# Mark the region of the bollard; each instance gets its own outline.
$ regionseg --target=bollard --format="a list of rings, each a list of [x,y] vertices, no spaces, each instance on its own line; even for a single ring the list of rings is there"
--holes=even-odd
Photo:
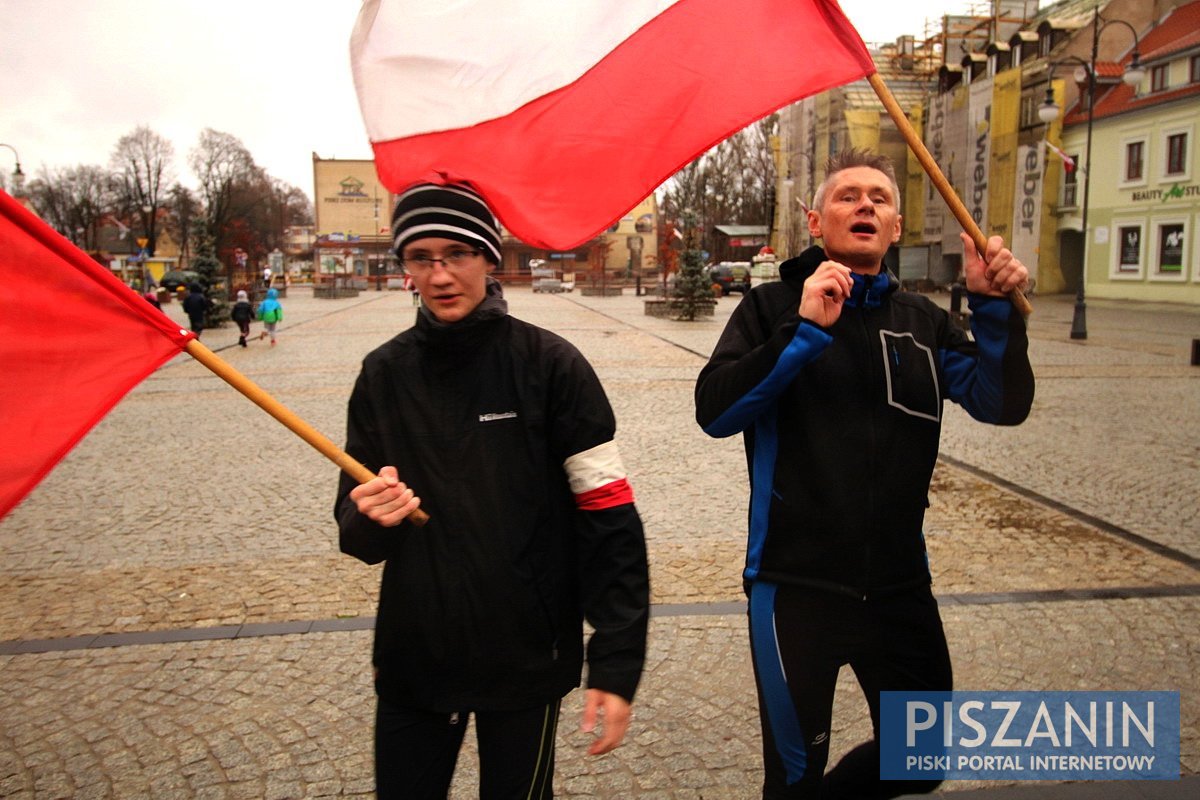
[[[1191,364],[1193,366],[1200,366],[1200,339],[1192,339]]]

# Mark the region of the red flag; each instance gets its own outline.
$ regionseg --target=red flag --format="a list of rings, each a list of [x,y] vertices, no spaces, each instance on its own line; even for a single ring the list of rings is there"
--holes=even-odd
[[[442,4],[419,0],[366,0],[352,36],[351,51],[356,86],[381,181],[395,193],[416,182],[469,182],[485,197],[507,229],[523,241],[548,249],[568,249],[593,237],[652,192],[682,166],[749,123],[793,101],[863,77],[876,71],[864,44],[834,0],[522,0],[465,0]]]
[[[0,191],[0,518],[7,514],[125,394],[165,361],[182,350],[194,335],[183,329],[4,192]]]

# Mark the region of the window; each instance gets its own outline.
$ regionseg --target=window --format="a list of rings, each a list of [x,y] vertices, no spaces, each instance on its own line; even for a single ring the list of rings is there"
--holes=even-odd
[[[1071,208],[1078,206],[1078,172],[1074,169],[1064,170],[1063,199],[1063,206]],[[1070,157],[1077,166],[1080,163],[1078,154],[1072,154]]]
[[[1171,176],[1181,175],[1187,171],[1187,133],[1176,133],[1167,136],[1167,144],[1166,175]]]
[[[1168,86],[1168,64],[1163,64],[1152,67],[1151,72],[1151,91],[1156,92],[1165,90]]]
[[[1141,181],[1144,177],[1144,141],[1134,141],[1126,144],[1125,173],[1125,182]]]
[[[1155,222],[1154,257],[1155,271],[1152,276],[1166,279],[1179,280],[1184,279],[1184,267],[1186,255],[1187,225],[1185,219],[1175,218]]]
[[[1020,127],[1027,128],[1042,124],[1038,115],[1038,109],[1043,99],[1035,92],[1023,94],[1021,99],[1020,112]]]
[[[1142,226],[1138,224],[1117,225],[1116,272],[1122,275],[1135,275],[1141,273],[1142,253]]]
[[[1040,34],[1038,45],[1038,55],[1041,57],[1046,57],[1049,55],[1052,48],[1052,39],[1051,34],[1048,30]]]
[[[1190,58],[1189,75],[1189,81],[1192,83],[1200,83],[1200,55],[1194,55]]]

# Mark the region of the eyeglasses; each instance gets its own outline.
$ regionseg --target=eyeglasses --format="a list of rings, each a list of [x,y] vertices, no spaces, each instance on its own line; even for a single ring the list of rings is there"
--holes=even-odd
[[[411,272],[424,272],[433,269],[435,263],[441,263],[445,269],[455,269],[464,267],[474,263],[477,258],[481,255],[481,251],[474,249],[456,249],[444,253],[442,257],[438,258],[423,254],[402,258],[402,264],[405,269]]]

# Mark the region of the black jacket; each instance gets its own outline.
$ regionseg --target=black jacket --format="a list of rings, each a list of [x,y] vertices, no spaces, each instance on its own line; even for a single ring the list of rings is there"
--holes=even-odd
[[[922,528],[929,484],[938,452],[943,402],[949,398],[983,422],[1008,425],[1021,423],[1031,407],[1034,385],[1024,321],[1005,299],[969,295],[974,342],[958,328],[945,311],[921,295],[900,291],[892,275],[854,276],[854,293],[828,331],[798,317],[803,282],[826,257],[815,247],[781,265],[781,281],[757,286],[738,306],[696,384],[696,419],[708,434],[721,437],[743,432],[751,481],[749,540],[745,579],[808,585],[858,595],[929,582]]]
[[[563,465],[568,457],[612,441],[616,423],[598,379],[582,355],[561,337],[507,316],[442,328],[419,315],[418,324],[367,355],[349,405],[347,451],[373,471],[393,464],[432,518],[422,529],[407,523],[385,530],[358,513],[348,494],[355,482],[343,474],[335,508],[342,550],[370,564],[385,560],[374,648],[378,694],[396,703],[433,710],[526,708],[559,698],[579,683],[583,658],[582,621],[585,616],[596,631],[588,643],[589,685],[633,699],[643,663],[648,612],[648,579],[642,526],[632,499],[597,510],[579,511]]]
[[[238,301],[233,306],[230,313],[231,319],[238,323],[250,323],[254,318],[254,312],[251,304],[247,301]]]

